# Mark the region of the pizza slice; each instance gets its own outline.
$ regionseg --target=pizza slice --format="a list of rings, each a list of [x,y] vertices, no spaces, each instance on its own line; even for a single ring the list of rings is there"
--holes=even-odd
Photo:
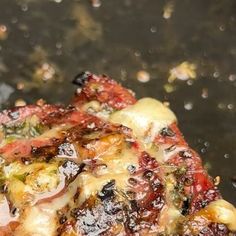
[[[98,76],[86,72],[77,76],[73,82],[78,85],[77,91],[70,105],[66,107],[46,104],[25,106],[3,111],[0,115],[0,236],[12,235],[21,236],[53,236],[60,235],[64,236],[125,235],[134,235],[213,236],[236,235],[236,210],[233,205],[222,199],[215,181],[207,174],[197,153],[188,146],[177,126],[177,120],[173,112],[162,103],[152,98],[135,99],[133,92],[125,88],[106,76]]]

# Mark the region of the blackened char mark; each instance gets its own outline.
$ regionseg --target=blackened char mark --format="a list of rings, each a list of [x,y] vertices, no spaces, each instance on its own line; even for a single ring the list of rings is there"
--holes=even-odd
[[[72,82],[74,84],[79,86],[80,87],[84,86],[85,83],[92,74],[90,72],[86,71],[84,72],[80,72],[82,73],[77,74]]]
[[[136,100],[132,92],[131,92],[127,89],[123,87],[115,81],[106,76],[102,75],[103,76],[90,75],[87,79],[83,86],[81,91],[74,97],[73,103],[76,107],[80,107],[84,105],[86,103],[90,101],[95,100],[101,103],[106,104],[112,108],[118,110],[122,109],[130,105],[135,104]]]

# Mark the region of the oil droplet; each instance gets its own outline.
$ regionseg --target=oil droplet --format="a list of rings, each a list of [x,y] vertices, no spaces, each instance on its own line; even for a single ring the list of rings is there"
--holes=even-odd
[[[230,111],[231,110],[234,108],[234,105],[232,104],[228,104],[227,107]]]
[[[234,176],[231,178],[232,184],[236,189],[236,176]]]
[[[230,156],[227,152],[226,154],[225,152],[224,157],[226,159],[230,158]]]
[[[28,5],[27,4],[23,4],[21,7],[21,10],[25,12],[28,10]]]
[[[203,88],[202,90],[201,97],[205,99],[208,98],[208,88]]]
[[[154,26],[153,25],[150,29],[151,33],[156,33],[157,32],[157,28]]]
[[[100,7],[101,5],[101,1],[99,0],[92,0],[92,6],[96,8]]]
[[[187,110],[192,110],[193,108],[193,103],[191,102],[185,102],[184,104],[184,108]]]
[[[16,24],[18,21],[19,20],[15,17],[13,17],[11,21],[12,24]]]
[[[125,69],[121,69],[120,73],[121,75],[121,80],[124,81],[126,80],[127,76],[127,71]]]
[[[211,146],[210,145],[210,143],[206,141],[205,143],[204,141],[204,146],[207,147]]]
[[[62,47],[62,43],[58,42],[56,44],[56,48],[59,49],[63,48]]]
[[[195,83],[194,82],[193,80],[187,80],[187,85],[191,86]]]
[[[6,39],[8,35],[7,28],[5,25],[0,25],[0,40],[5,40]]]
[[[138,72],[137,75],[137,80],[140,82],[145,83],[149,81],[150,79],[150,74],[146,71],[142,70]]]
[[[224,25],[220,25],[219,28],[219,30],[223,32],[224,30],[225,32],[225,26]]]
[[[57,3],[61,3],[63,1],[61,0],[53,0]]]
[[[233,82],[236,81],[236,74],[231,74],[229,77],[229,81]]]
[[[217,71],[216,70],[213,74],[214,79],[215,78],[218,78],[220,75],[221,74]]]
[[[226,108],[226,105],[223,103],[219,103],[218,106],[218,108],[222,110]]]
[[[135,57],[140,57],[141,55],[142,54],[138,51],[137,51],[134,53]]]

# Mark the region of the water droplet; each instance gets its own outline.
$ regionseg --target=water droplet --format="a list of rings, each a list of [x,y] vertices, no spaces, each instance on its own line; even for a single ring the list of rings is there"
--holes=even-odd
[[[187,110],[192,110],[193,108],[193,103],[191,102],[185,102],[184,104],[184,108]]]
[[[230,158],[230,156],[227,152],[226,154],[225,152],[224,157],[226,159]]]

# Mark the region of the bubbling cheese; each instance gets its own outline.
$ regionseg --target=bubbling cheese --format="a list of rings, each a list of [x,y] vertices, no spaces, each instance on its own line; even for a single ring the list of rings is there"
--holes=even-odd
[[[118,123],[128,127],[132,129],[135,136],[141,140],[145,143],[152,142],[161,129],[171,124],[176,121],[176,117],[172,111],[165,106],[160,102],[155,99],[151,98],[144,98],[139,100],[133,105],[119,111],[113,113],[110,117],[110,121],[114,123]]]

